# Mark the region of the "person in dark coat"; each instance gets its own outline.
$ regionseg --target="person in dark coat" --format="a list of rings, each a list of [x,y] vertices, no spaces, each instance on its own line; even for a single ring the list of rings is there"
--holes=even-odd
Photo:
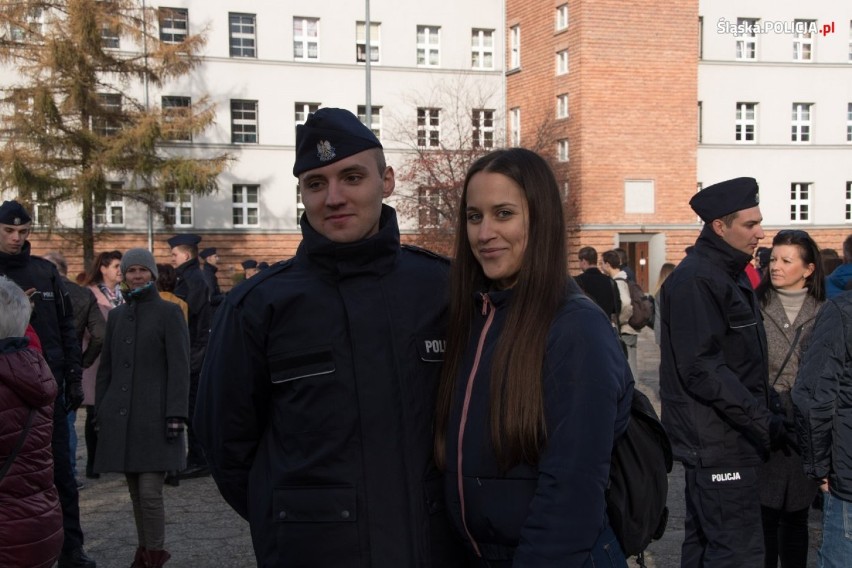
[[[852,233],[844,240],[843,247],[843,263],[836,267],[826,278],[826,297],[830,299],[849,289],[849,283],[852,282]]]
[[[177,278],[174,294],[187,303],[189,315],[190,357],[190,370],[189,415],[192,416],[196,403],[198,384],[209,337],[212,320],[211,291],[199,265],[198,254],[198,247],[201,237],[191,234],[179,234],[168,239],[168,243],[171,248],[172,264],[176,268]],[[196,437],[191,424],[187,424],[188,449],[187,466],[177,477],[184,479],[209,475],[210,471],[202,448]]]
[[[31,217],[17,201],[6,201],[0,207],[0,274],[8,277],[25,291],[33,304],[32,324],[42,343],[45,358],[59,387],[54,410],[54,423],[52,445],[54,460],[54,482],[58,491],[62,508],[64,533],[63,549],[59,559],[59,568],[95,568],[96,563],[83,550],[84,538],[80,523],[79,492],[72,471],[67,413],[77,409],[83,403],[81,352],[77,337],[70,297],[55,266],[47,260],[31,254],[31,246],[27,238],[31,228]]]
[[[619,293],[614,280],[608,275],[603,273],[598,267],[598,253],[593,247],[582,247],[578,253],[578,257],[582,273],[574,278],[576,282],[580,287],[604,312],[610,319],[613,325],[617,324],[618,311],[619,304],[618,299]]]
[[[32,308],[24,292],[11,280],[0,276],[0,566],[51,568],[61,552],[63,537],[62,513],[56,488],[53,482],[53,458],[51,448],[53,425],[53,406],[59,388],[47,364],[38,351],[28,348],[28,339],[24,337]]]
[[[852,556],[852,541],[849,537],[849,512],[852,508],[852,292],[844,292],[825,302],[817,317],[808,346],[804,354],[792,392],[792,398],[795,405],[797,430],[801,437],[800,447],[805,474],[819,482],[824,499],[823,508],[822,541],[819,551],[818,566],[828,568],[846,568]]]
[[[68,292],[73,308],[76,332],[82,351],[82,361],[84,392],[84,404],[86,403],[85,396],[85,371],[91,367],[98,360],[104,339],[106,322],[94,294],[89,288],[70,281],[67,276],[67,262],[63,254],[57,251],[47,252],[43,257],[55,265],[61,276]],[[78,481],[78,488],[82,485],[78,478],[76,465],[77,447],[76,423],[77,411],[70,411],[68,416],[70,447],[70,453],[73,475]],[[91,468],[87,464],[87,474],[91,474]],[[87,442],[87,450],[92,450],[91,445]],[[95,452],[91,451],[92,460]]]
[[[107,336],[97,377],[95,400],[100,432],[95,468],[98,473],[121,472],[125,474],[132,502],[138,540],[133,566],[139,568],[159,568],[171,556],[165,549],[165,517],[163,494],[165,472],[184,468],[186,461],[186,447],[183,429],[188,416],[188,398],[190,374],[188,330],[180,307],[161,299],[154,284],[158,273],[153,256],[145,249],[129,249],[123,256],[121,268],[130,291],[125,294],[126,303],[111,312],[107,326]]]
[[[446,363],[442,374],[436,416],[436,457],[445,470],[445,489],[455,530],[467,545],[471,566],[486,568],[535,568],[547,566],[596,567],[628,566],[608,519],[605,500],[614,440],[626,430],[635,383],[607,317],[565,276],[566,252],[564,223],[557,181],[544,159],[529,150],[515,148],[492,152],[475,161],[468,172],[461,198],[452,280]]]
[[[675,459],[683,462],[685,474],[686,521],[681,566],[762,566],[764,561],[761,515],[757,478],[758,468],[773,445],[789,440],[782,416],[770,412],[767,378],[767,343],[757,300],[744,270],[763,234],[757,182],[751,178],[737,178],[705,188],[691,199],[690,206],[706,222],[694,246],[687,249],[687,255],[663,284],[661,295],[661,355],[660,378],[662,421],[671,439]]]
[[[216,308],[222,301],[224,297],[219,285],[217,274],[218,270],[219,256],[215,247],[209,247],[199,251],[199,257],[201,264],[201,269],[211,291],[210,304],[211,302],[211,321]]]
[[[394,190],[394,170],[386,165],[379,139],[349,111],[323,107],[297,129],[297,157],[293,172],[298,178],[306,208],[300,223],[303,239],[293,259],[275,265],[233,288],[220,307],[205,363],[194,422],[209,458],[214,479],[227,503],[249,523],[258,567],[413,568],[449,568],[463,566],[464,553],[446,518],[441,476],[432,461],[432,421],[439,368],[443,361],[448,260],[421,249],[401,246],[395,211],[381,202]]]

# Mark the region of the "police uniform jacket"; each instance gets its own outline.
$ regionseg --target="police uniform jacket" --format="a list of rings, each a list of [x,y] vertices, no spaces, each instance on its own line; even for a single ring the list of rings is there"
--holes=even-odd
[[[155,287],[149,286],[125,294],[126,302],[111,311],[107,323],[106,341],[101,356],[96,385],[95,407],[99,424],[98,443],[94,466],[96,472],[150,472],[182,470],[186,463],[186,445],[184,436],[170,442],[166,438],[166,418],[187,418],[190,375],[189,370],[189,339],[184,317],[178,306],[161,299]]]
[[[809,343],[804,355],[791,396],[796,406],[797,429],[801,439],[802,458],[806,474],[815,479],[828,478],[830,492],[844,501],[852,501],[852,292],[845,292],[825,302],[817,318]]]
[[[176,270],[177,277],[174,294],[186,302],[188,307],[188,319],[190,342],[190,355],[191,373],[196,376],[201,369],[209,336],[211,324],[211,306],[210,301],[211,291],[206,279],[203,274],[197,258],[193,258],[180,265]]]
[[[441,477],[432,462],[432,422],[438,375],[443,356],[449,263],[433,254],[400,246],[395,211],[384,205],[378,233],[360,242],[341,244],[327,240],[302,219],[303,240],[293,260],[275,265],[234,288],[219,307],[201,380],[194,426],[223,497],[250,524],[258,567],[454,567],[460,544],[451,535],[445,512]]]
[[[689,465],[709,467],[738,465],[750,466],[759,464],[768,450],[770,441],[769,429],[767,353],[766,339],[756,298],[743,268],[752,257],[731,247],[715,234],[708,225],[704,228],[695,245],[663,285],[661,292],[661,356],[660,379],[663,423],[671,439],[675,458]]]
[[[445,484],[449,510],[457,532],[464,537],[470,551],[502,566],[513,560],[512,567],[585,566],[605,535],[614,541],[607,518],[605,497],[614,440],[626,430],[634,384],[633,378],[608,319],[592,301],[576,291],[557,312],[548,333],[542,379],[547,441],[537,464],[521,464],[503,472],[497,462],[491,440],[490,411],[490,381],[494,349],[503,330],[513,291],[508,290],[479,293],[468,345],[456,379],[447,434]],[[464,429],[459,443],[463,416]]]
[[[45,358],[59,386],[59,396],[62,396],[66,379],[82,381],[81,350],[76,331],[72,303],[60,275],[52,263],[40,257],[31,255],[30,241],[26,241],[19,255],[11,255],[0,252],[0,275],[4,275],[13,281],[24,290],[35,288],[39,293],[33,298],[34,306],[31,323],[41,342]]]

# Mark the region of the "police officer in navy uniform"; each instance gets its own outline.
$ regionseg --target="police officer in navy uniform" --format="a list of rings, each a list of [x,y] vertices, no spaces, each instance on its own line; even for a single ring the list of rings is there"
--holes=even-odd
[[[386,165],[380,140],[349,111],[324,107],[297,128],[296,162],[292,172],[298,177],[305,208],[301,223],[303,239],[293,259],[274,265],[231,290],[219,310],[204,368],[195,419],[196,430],[206,449],[216,483],[227,502],[250,523],[258,567],[451,567],[463,565],[463,549],[450,531],[444,508],[442,480],[432,461],[432,420],[438,376],[443,357],[449,262],[433,253],[401,245],[396,212],[381,202],[394,191],[394,170]]]
[[[25,291],[33,304],[32,325],[41,342],[45,358],[59,386],[58,397],[54,406],[54,423],[51,443],[54,460],[54,479],[62,508],[64,536],[63,548],[58,563],[59,568],[95,568],[96,562],[87,555],[83,548],[84,537],[80,523],[79,496],[71,461],[67,413],[77,409],[83,402],[81,359],[81,348],[77,336],[71,300],[56,268],[50,261],[31,254],[31,246],[27,238],[32,227],[31,217],[18,201],[5,201],[0,207],[0,273],[13,281]]]
[[[212,312],[215,315],[215,309],[221,302],[224,296],[220,288],[217,275],[219,258],[216,247],[209,247],[200,251],[198,255],[202,262],[200,264],[201,271],[211,291],[210,300]]]
[[[681,562],[682,567],[762,567],[764,553],[756,469],[772,446],[790,442],[783,418],[770,411],[766,339],[757,301],[744,270],[763,234],[757,182],[751,178],[736,178],[706,188],[691,199],[690,205],[705,223],[698,240],[662,287],[660,384],[663,422],[672,441],[674,456],[684,464],[686,516]]]
[[[244,279],[248,279],[256,275],[259,271],[258,264],[256,260],[251,259],[247,259],[241,262],[241,266],[244,272]]]
[[[188,320],[190,339],[190,373],[189,416],[191,416],[195,407],[199,380],[203,361],[206,351],[212,319],[211,290],[201,270],[198,258],[198,244],[202,240],[200,236],[192,234],[178,234],[166,240],[171,248],[172,264],[175,268],[177,277],[174,294],[186,302],[188,307]],[[187,442],[188,448],[186,469],[179,473],[178,477],[183,479],[210,475],[202,447],[198,440],[190,423],[187,428]],[[175,480],[168,480],[172,485]]]

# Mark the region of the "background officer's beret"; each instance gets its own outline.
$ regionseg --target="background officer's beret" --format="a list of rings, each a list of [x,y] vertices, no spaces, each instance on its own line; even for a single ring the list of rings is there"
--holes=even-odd
[[[0,206],[0,224],[13,225],[22,225],[30,222],[31,218],[21,204],[13,200],[5,201]]]
[[[249,269],[257,268],[259,266],[258,265],[257,261],[250,259],[241,262],[241,265],[244,270]]]
[[[202,239],[200,236],[193,234],[180,234],[172,237],[167,240],[168,245],[173,248],[180,245],[197,246]]]
[[[759,188],[755,179],[748,177],[740,177],[715,184],[705,188],[693,196],[689,203],[691,207],[706,224],[734,212],[751,208],[759,205]]]
[[[322,108],[314,113],[309,114],[307,121],[303,124],[297,126],[296,139],[296,159],[293,169],[294,176],[298,176],[303,172],[330,164],[350,156],[372,148],[382,148],[381,144],[373,132],[369,129],[353,114],[348,110],[336,108]]]
[[[217,254],[217,249],[214,247],[208,247],[199,252],[199,256],[203,259],[205,259],[210,256],[213,255]]]

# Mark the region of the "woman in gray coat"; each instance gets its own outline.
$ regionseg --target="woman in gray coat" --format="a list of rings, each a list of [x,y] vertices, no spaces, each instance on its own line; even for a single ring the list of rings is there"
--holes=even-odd
[[[139,543],[132,567],[161,567],[171,555],[164,550],[165,520],[162,491],[166,471],[183,469],[185,465],[186,443],[182,428],[187,418],[189,382],[189,338],[187,325],[179,307],[161,299],[154,284],[158,271],[153,256],[146,249],[130,249],[122,258],[121,267],[128,290],[125,294],[126,303],[112,310],[107,323],[106,338],[96,382],[95,406],[99,429],[99,442],[95,465],[96,472],[123,472],[126,476],[133,506]]]
[[[819,248],[807,232],[800,230],[783,230],[775,236],[768,269],[758,289],[768,346],[769,382],[776,395],[773,411],[784,414],[786,419],[792,423],[793,409],[790,391],[795,381],[800,358],[814,324],[817,313],[825,298],[823,275]],[[768,462],[761,467],[759,484],[765,547],[765,567],[776,568],[779,558],[784,568],[805,568],[807,564],[809,507],[817,493],[817,483],[805,476],[801,459],[796,448],[780,448],[772,450]]]

